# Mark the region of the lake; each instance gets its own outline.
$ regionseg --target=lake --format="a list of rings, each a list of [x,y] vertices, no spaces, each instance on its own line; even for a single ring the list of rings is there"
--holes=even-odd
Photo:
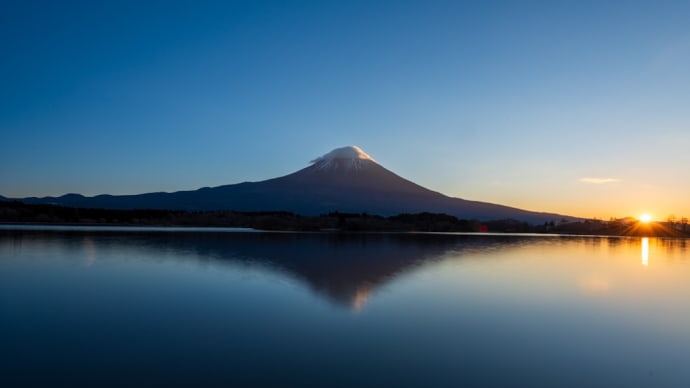
[[[510,235],[275,233],[219,229],[3,227],[0,232],[0,385],[5,386],[154,386],[254,386],[258,385],[337,386],[480,386],[665,387],[690,386],[690,255],[688,240],[676,239]]]

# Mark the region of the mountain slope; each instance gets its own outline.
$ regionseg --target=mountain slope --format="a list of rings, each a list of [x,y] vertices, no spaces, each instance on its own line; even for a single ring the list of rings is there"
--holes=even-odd
[[[292,174],[259,182],[247,182],[189,191],[114,196],[106,194],[88,198],[77,194],[70,194],[60,197],[30,198],[22,199],[27,203],[52,203],[66,206],[126,209],[146,208],[157,209],[211,210],[262,211],[287,211],[309,215],[315,215],[336,211],[392,215],[401,213],[434,212],[450,214],[460,218],[485,220],[510,218],[534,223],[573,218],[555,214],[533,212],[501,205],[449,197],[411,182],[386,169],[356,146],[337,148],[325,155],[312,161],[311,165]]]

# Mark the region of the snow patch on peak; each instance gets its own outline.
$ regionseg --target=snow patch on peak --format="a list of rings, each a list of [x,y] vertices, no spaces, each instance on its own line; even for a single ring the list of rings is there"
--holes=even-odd
[[[366,162],[376,162],[373,158],[356,146],[347,146],[345,147],[337,148],[326,154],[311,161],[311,162],[317,169],[322,171],[327,170],[359,170],[365,167]]]
[[[349,146],[337,148],[322,156],[311,161],[311,163],[316,163],[324,161],[331,161],[335,159],[345,159],[362,160],[366,160],[375,161],[372,157],[365,153],[360,147],[354,146]]]

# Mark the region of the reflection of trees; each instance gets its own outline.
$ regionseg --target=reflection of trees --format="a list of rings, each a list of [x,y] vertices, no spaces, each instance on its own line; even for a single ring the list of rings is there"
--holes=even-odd
[[[674,260],[679,259],[684,261],[687,260],[687,254],[690,244],[688,239],[680,238],[655,238],[653,237],[648,239],[649,248],[657,251],[662,250],[666,260]],[[633,244],[633,245],[637,246],[641,244],[640,238],[636,237],[610,237],[605,239],[609,249],[614,250],[623,248],[627,245]]]
[[[615,237],[609,237],[605,239],[607,240],[606,241],[610,249],[615,249],[621,246],[625,241],[624,239]]]
[[[683,261],[687,260],[688,243],[688,239],[668,239],[658,238],[654,240],[654,244],[655,248],[659,249],[659,248],[663,249],[665,257],[670,260],[681,259],[679,260]]]

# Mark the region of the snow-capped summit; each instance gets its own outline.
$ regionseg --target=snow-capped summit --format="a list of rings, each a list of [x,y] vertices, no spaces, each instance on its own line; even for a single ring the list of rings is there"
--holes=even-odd
[[[326,160],[339,159],[358,159],[375,161],[372,157],[364,152],[360,147],[352,145],[353,146],[348,146],[337,148],[322,156],[311,161],[311,163],[315,163]]]
[[[360,169],[369,163],[377,163],[374,159],[357,146],[352,145],[344,147],[337,148],[324,155],[313,160],[311,162],[318,170],[344,169]]]

